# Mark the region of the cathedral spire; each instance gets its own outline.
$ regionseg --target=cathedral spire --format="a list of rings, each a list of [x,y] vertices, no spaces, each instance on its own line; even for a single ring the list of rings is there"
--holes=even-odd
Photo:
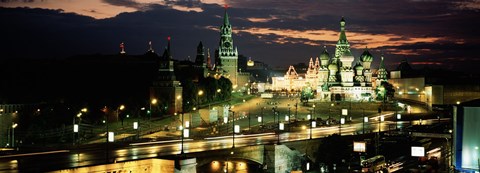
[[[309,70],[314,68],[313,59],[311,56],[309,63],[308,71]]]
[[[205,63],[205,58],[204,47],[202,42],[201,40],[197,47],[197,53],[196,57],[195,62],[196,65],[201,66]]]
[[[171,36],[167,37],[168,42],[167,47],[166,47],[164,52],[162,58],[167,60],[171,60],[172,58],[170,47],[171,47],[170,45],[171,37],[169,37]]]
[[[209,48],[207,48],[207,54],[206,67],[209,69],[211,69],[211,58]]]
[[[339,38],[338,43],[348,43],[347,38],[345,32],[345,25],[346,23],[344,17],[342,17],[341,21],[340,19],[341,32]]]
[[[387,73],[384,63],[384,57],[382,53],[381,58],[381,59],[378,71],[377,79],[381,81],[387,81]]]

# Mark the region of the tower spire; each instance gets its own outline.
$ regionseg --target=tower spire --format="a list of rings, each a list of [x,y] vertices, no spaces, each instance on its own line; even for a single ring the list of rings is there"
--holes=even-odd
[[[207,56],[206,65],[208,69],[211,69],[211,58],[209,48],[207,48]]]
[[[172,58],[170,47],[171,47],[170,40],[171,42],[171,37],[169,37],[171,36],[167,37],[168,42],[167,47],[166,47],[164,52],[162,58],[167,60],[171,60]]]
[[[227,12],[228,6],[226,3],[225,5],[224,9],[225,7],[224,20],[224,24],[225,26],[230,25],[229,20],[228,13]]]
[[[342,19],[340,21],[341,31],[340,36],[338,42],[341,43],[348,43],[347,38],[345,32],[345,27],[346,23],[344,18],[342,15]]]

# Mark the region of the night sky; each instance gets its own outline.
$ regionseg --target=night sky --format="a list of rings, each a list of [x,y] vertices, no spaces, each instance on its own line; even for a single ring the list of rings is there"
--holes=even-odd
[[[195,57],[197,44],[202,41],[204,46],[210,49],[211,55],[218,46],[220,36],[218,29],[223,22],[224,6],[228,3],[228,11],[234,34],[234,45],[238,47],[239,53],[258,61],[262,61],[273,67],[287,67],[292,64],[307,63],[309,58],[319,56],[325,44],[332,56],[340,29],[339,22],[343,15],[346,21],[347,36],[356,60],[367,45],[375,58],[373,68],[378,66],[379,57],[383,52],[388,70],[393,69],[401,60],[406,59],[416,67],[440,68],[478,73],[480,36],[480,1],[397,0],[393,1],[333,0],[329,1],[311,0],[237,0],[230,1],[212,0],[199,1],[189,0],[47,0],[0,0],[1,27],[0,48],[1,59],[12,58],[61,58],[81,54],[118,54],[120,42],[125,42],[126,52],[133,55],[146,53],[148,46],[148,41],[152,41],[154,49],[161,54],[166,44],[166,37],[171,36],[174,59],[182,60]]]

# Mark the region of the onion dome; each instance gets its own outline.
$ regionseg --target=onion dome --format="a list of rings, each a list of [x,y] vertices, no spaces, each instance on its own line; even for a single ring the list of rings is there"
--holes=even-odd
[[[369,53],[368,48],[365,48],[365,50],[360,56],[360,61],[365,62],[372,62],[373,60],[373,56]]]
[[[354,58],[350,50],[346,50],[341,57],[341,59],[354,59]]]
[[[323,51],[320,55],[320,60],[328,60],[330,57],[328,52],[327,51],[326,46],[324,46],[324,50]]]
[[[334,71],[338,71],[338,67],[336,62],[334,61],[328,65],[328,69]]]
[[[357,62],[355,66],[354,67],[354,68],[357,72],[358,70],[362,71],[364,68],[361,64],[360,62]]]

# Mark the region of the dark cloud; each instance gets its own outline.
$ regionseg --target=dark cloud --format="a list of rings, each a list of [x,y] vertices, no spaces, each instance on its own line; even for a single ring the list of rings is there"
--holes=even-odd
[[[480,43],[480,34],[474,26],[480,26],[478,11],[473,1],[385,1],[381,0],[369,1],[279,1],[273,0],[257,1],[230,0],[228,12],[234,29],[241,30],[252,28],[271,28],[279,30],[309,31],[314,30],[326,30],[339,31],[339,19],[343,16],[347,19],[347,36],[352,33],[380,35],[397,35],[386,42],[394,43],[415,38],[435,37],[441,39],[434,42],[417,42],[395,46],[384,46],[371,50],[375,57],[385,54],[386,60],[392,67],[402,59],[407,58],[413,62],[431,62],[435,65],[460,68],[471,59],[479,58],[476,52]],[[123,13],[111,18],[96,20],[92,18],[63,12],[59,10],[52,10],[21,8],[0,8],[3,23],[0,32],[4,33],[0,45],[0,53],[8,57],[63,57],[78,54],[102,53],[107,54],[117,53],[119,42],[125,42],[127,54],[143,54],[146,50],[147,42],[151,40],[156,51],[161,53],[166,44],[165,37],[172,36],[174,58],[181,59],[195,56],[195,47],[200,40],[212,51],[218,46],[219,32],[208,28],[218,28],[222,23],[224,8],[217,4],[203,4],[199,1],[165,1],[161,4],[143,4],[133,0],[104,0],[104,2],[117,6],[132,7],[140,11]],[[323,45],[328,45],[328,51],[334,53],[335,40],[317,41],[306,38],[285,38],[275,34],[257,35],[246,32],[240,32],[232,37],[240,53],[275,66],[285,66],[302,62],[307,62],[310,57],[318,56],[323,49]],[[175,10],[175,7],[201,8],[200,12]],[[352,49],[353,54],[358,57],[364,49]],[[288,42],[280,44],[273,41],[280,39],[284,39]],[[351,45],[365,44],[360,41],[352,41]],[[318,47],[305,44],[306,42],[318,44]],[[398,52],[409,52],[412,54],[403,54]],[[374,63],[378,63],[378,57]]]

